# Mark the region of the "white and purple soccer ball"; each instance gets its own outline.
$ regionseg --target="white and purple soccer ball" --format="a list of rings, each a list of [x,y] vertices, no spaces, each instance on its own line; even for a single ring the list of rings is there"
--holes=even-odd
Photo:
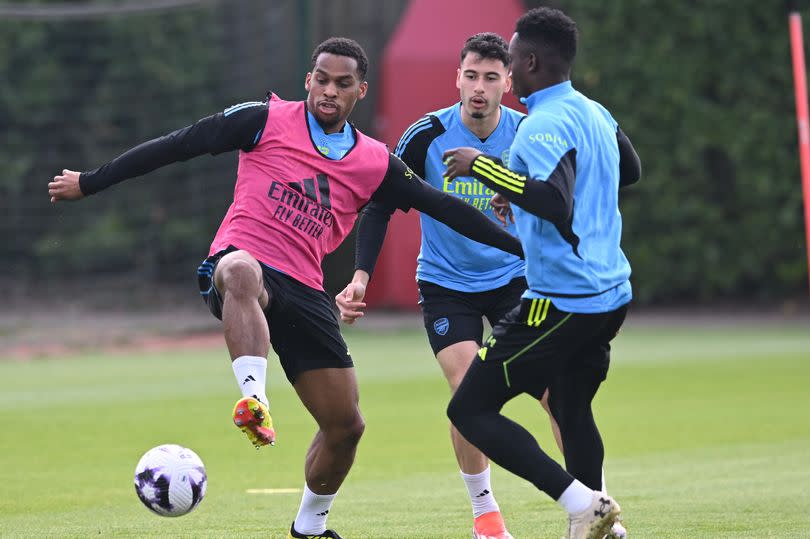
[[[145,506],[158,515],[172,517],[182,516],[193,510],[204,497],[207,485],[207,474],[200,458],[193,450],[174,444],[164,444],[149,450],[141,458],[136,467],[134,478],[134,484],[137,495]]]

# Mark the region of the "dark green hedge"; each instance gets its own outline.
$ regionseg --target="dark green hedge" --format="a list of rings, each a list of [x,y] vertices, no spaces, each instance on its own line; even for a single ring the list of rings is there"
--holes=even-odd
[[[217,190],[211,161],[168,168],[146,178],[132,181],[141,183],[112,189],[100,199],[74,204],[49,205],[45,183],[64,168],[84,170],[98,166],[130,146],[190,123],[223,107],[221,92],[222,66],[215,45],[219,26],[214,9],[204,7],[84,20],[0,20],[0,121],[3,129],[0,159],[5,169],[0,178],[0,222],[5,240],[0,246],[0,255],[15,282],[130,271],[152,278],[165,267],[169,276],[176,272],[192,275],[194,268],[173,266],[193,249],[196,260],[205,255],[215,213],[219,217],[232,189],[233,172],[223,176],[222,195],[206,197]],[[208,211],[212,202],[217,210]]]

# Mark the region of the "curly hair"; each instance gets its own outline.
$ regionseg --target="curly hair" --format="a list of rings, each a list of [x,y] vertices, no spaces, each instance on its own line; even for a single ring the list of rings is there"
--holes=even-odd
[[[469,37],[466,41],[460,55],[462,63],[469,52],[478,54],[481,58],[499,60],[507,67],[510,65],[510,59],[508,51],[508,44],[500,35],[490,32],[482,32]]]
[[[541,7],[530,10],[517,21],[515,30],[520,40],[526,41],[543,50],[545,56],[556,57],[559,61],[557,66],[567,72],[576,55],[578,36],[577,24],[561,10],[547,7]]]
[[[332,37],[320,43],[314,50],[311,59],[312,67],[314,67],[319,55],[323,53],[328,53],[355,59],[357,63],[357,70],[361,81],[365,79],[368,69],[369,62],[366,53],[360,44],[353,39],[342,37]]]

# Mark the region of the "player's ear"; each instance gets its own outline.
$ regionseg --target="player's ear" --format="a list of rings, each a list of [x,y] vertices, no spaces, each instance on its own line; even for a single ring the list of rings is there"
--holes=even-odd
[[[527,62],[528,72],[534,72],[539,70],[539,60],[536,54],[533,52],[528,55]]]
[[[511,69],[507,74],[506,78],[505,89],[505,93],[507,93],[511,91],[512,87],[512,76]]]
[[[312,74],[313,73],[309,72],[306,74],[305,81],[305,91],[309,93],[311,86],[311,80]]]
[[[368,89],[368,85],[367,81],[362,81],[359,86],[358,89],[358,95],[357,99],[360,100],[364,99],[366,95]]]
[[[457,68],[457,72],[456,85],[457,89],[461,90],[461,77],[462,73],[460,68]]]

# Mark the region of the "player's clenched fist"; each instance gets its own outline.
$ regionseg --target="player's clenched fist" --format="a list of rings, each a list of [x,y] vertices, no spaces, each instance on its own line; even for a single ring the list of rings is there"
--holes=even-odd
[[[362,301],[364,297],[366,288],[364,284],[357,282],[351,282],[335,298],[340,314],[340,318],[344,323],[351,324],[357,319],[364,315],[363,310],[367,305]]]
[[[78,200],[84,197],[79,184],[80,172],[64,169],[61,175],[56,175],[48,185],[48,192],[52,203],[62,200],[67,200],[69,201]]]
[[[443,164],[446,166],[445,179],[451,181],[458,177],[470,176],[473,162],[482,152],[469,147],[461,147],[447,150],[443,155]]]

